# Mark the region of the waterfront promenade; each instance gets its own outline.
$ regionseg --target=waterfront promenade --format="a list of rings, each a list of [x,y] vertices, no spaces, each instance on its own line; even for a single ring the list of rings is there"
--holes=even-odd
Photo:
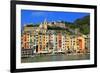
[[[41,62],[45,62],[58,61],[67,61],[80,60],[89,60],[90,58],[90,54],[88,53],[84,54],[45,54],[47,55],[43,54],[39,55],[40,54],[36,55],[32,56],[33,57],[22,58],[21,61],[23,63],[28,63]]]

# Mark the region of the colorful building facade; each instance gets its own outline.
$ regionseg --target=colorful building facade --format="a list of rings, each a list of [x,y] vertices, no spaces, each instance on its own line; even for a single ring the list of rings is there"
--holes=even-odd
[[[69,51],[75,53],[79,53],[77,52],[83,53],[86,49],[87,48],[88,50],[89,51],[88,47],[89,48],[90,48],[89,45],[90,42],[89,41],[90,37],[89,39],[89,36],[87,36],[79,35],[81,36],[77,35],[70,35],[62,31],[59,31],[59,32],[55,30],[47,30],[47,24],[48,24],[45,20],[44,23],[40,23],[42,24],[38,27],[28,26],[24,26],[24,27],[21,37],[21,45],[22,49],[31,49],[32,51],[32,53],[38,53],[36,54],[43,53],[50,53],[59,52],[63,51],[61,52],[65,52]]]

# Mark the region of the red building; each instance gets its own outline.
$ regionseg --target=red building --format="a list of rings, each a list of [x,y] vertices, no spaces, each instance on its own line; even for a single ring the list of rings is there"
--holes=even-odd
[[[62,34],[60,33],[58,33],[57,38],[58,45],[58,49],[59,51],[62,47]]]

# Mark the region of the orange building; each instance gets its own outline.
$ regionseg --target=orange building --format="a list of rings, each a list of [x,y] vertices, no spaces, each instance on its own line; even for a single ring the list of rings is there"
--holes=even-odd
[[[61,50],[62,46],[62,34],[60,33],[58,33],[57,38],[58,46],[57,44],[58,50]]]
[[[22,38],[22,48],[25,49],[29,49],[30,47],[29,42],[30,38],[29,40],[30,36],[29,33],[23,33]]]
[[[82,52],[86,51],[85,50],[85,41],[84,37],[80,36],[78,36],[78,40],[79,50]]]

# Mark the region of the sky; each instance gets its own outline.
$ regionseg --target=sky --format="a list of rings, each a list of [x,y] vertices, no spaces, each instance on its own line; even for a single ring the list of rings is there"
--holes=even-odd
[[[40,23],[44,21],[46,18],[47,22],[58,21],[63,21],[74,22],[76,19],[81,18],[87,15],[89,15],[89,13],[75,12],[60,12],[56,11],[58,12],[54,11],[46,11],[32,10],[21,10],[21,24],[22,26],[28,24],[32,23],[33,24],[35,25]]]

